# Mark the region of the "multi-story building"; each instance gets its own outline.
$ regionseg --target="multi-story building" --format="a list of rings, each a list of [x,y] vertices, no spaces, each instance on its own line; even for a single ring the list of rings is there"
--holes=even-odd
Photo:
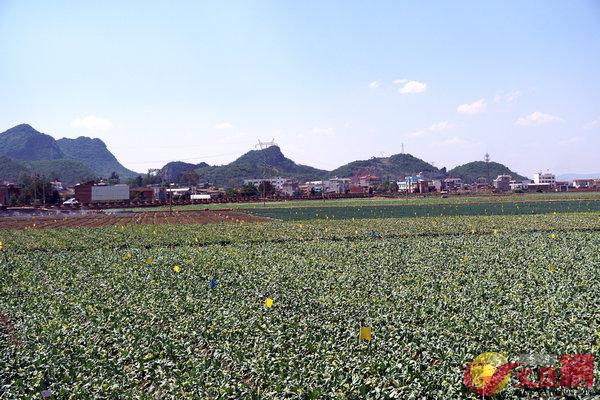
[[[463,182],[461,178],[446,178],[445,180],[444,178],[444,183],[447,190],[459,190],[463,187]]]
[[[511,186],[510,185],[512,177],[509,175],[499,175],[493,182],[494,188],[499,192],[507,192],[511,190]]]
[[[351,182],[351,178],[338,178],[337,177],[327,180],[323,182],[325,193],[330,193],[343,194],[348,193]]]
[[[573,186],[576,188],[593,188],[595,185],[595,179],[575,179],[573,182]]]
[[[554,174],[550,173],[545,173],[539,172],[535,174],[534,175],[534,184],[547,184],[551,186],[552,187],[554,187],[556,183],[556,179]]]

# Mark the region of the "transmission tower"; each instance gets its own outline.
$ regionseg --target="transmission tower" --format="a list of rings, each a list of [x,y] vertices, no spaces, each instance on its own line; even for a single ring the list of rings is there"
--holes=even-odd
[[[273,146],[277,146],[277,145],[274,140],[274,138],[269,142],[262,142],[259,138],[257,145],[256,143],[255,148],[257,148],[261,150],[263,150],[269,147]]]

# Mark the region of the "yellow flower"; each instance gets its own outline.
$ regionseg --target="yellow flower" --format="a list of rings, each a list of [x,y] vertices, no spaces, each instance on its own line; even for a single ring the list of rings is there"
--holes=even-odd
[[[549,267],[549,271],[551,272],[555,272],[556,270],[556,268],[554,264],[550,264]]]
[[[273,305],[273,299],[269,297],[267,297],[265,301],[265,305],[267,308],[271,308]]]
[[[360,340],[369,341],[371,341],[372,337],[372,332],[371,327],[365,326],[361,326],[360,329]]]
[[[551,236],[552,239],[556,239],[557,237],[558,236],[554,233],[552,233]]]
[[[462,257],[464,258],[462,259],[463,263],[465,263],[469,261],[469,256],[466,255]]]
[[[173,271],[177,273],[181,272],[180,271],[180,267],[179,265],[175,265],[173,268]]]
[[[498,234],[498,230],[496,229],[494,229],[493,232],[494,235],[497,235]]]
[[[152,257],[148,257],[146,261],[147,266],[148,265],[151,265],[153,263],[153,259]]]

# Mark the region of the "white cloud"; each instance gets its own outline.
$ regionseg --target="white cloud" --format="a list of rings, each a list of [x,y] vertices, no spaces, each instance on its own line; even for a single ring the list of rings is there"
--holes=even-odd
[[[405,79],[400,79],[393,82],[398,85],[403,85],[399,88],[399,92],[403,94],[408,94],[413,93],[413,94],[425,92],[427,88],[427,84],[417,81],[409,81]]]
[[[509,92],[497,94],[494,98],[494,102],[497,103],[504,102],[511,103],[522,95],[522,92],[519,90],[514,90]]]
[[[560,140],[556,143],[561,146],[565,146],[577,144],[581,142],[582,142],[583,139],[582,138],[578,136],[573,136],[575,137],[567,138],[569,139]]]
[[[449,146],[464,145],[470,143],[467,141],[459,137],[453,137],[436,143],[439,145],[445,146]]]
[[[600,127],[600,120],[597,119],[585,124],[582,129],[589,130],[595,129]]]
[[[449,130],[455,128],[455,125],[452,124],[447,121],[441,121],[431,125],[429,128],[430,131],[435,132],[444,131]]]
[[[513,90],[513,91],[506,94],[505,98],[507,102],[511,102],[515,100],[520,97],[522,93],[521,92],[520,90]]]
[[[406,136],[411,137],[418,137],[424,135],[426,132],[423,130],[417,130],[419,131],[414,131],[407,134]]]
[[[320,135],[324,136],[329,137],[333,136],[335,132],[335,129],[331,127],[316,127],[312,129],[313,134]]]
[[[231,123],[226,121],[218,123],[214,127],[215,129],[220,130],[232,129],[235,126]]]
[[[457,107],[457,112],[461,114],[467,114],[471,115],[480,113],[480,112],[484,111],[487,105],[485,98],[482,98],[478,100],[471,103],[462,104]]]
[[[380,87],[381,83],[381,81],[380,80],[376,80],[369,83],[369,87],[372,89],[376,89],[376,88]]]
[[[93,131],[101,131],[108,130],[112,127],[112,123],[110,120],[91,115],[80,118],[77,118],[72,121],[70,125],[75,128],[82,128]]]
[[[515,122],[517,125],[524,126],[539,126],[553,123],[562,122],[563,120],[562,118],[549,114],[541,113],[543,112],[536,111],[526,116],[518,118]]]

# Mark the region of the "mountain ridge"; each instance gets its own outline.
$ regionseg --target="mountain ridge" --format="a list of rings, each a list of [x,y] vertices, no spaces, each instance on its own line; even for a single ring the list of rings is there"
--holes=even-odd
[[[82,136],[75,139],[64,138],[56,140],[51,136],[38,131],[28,124],[20,124],[0,133],[0,179],[16,180],[15,174],[26,173],[43,175],[50,179],[59,178],[69,185],[85,180],[93,179],[99,177],[108,178],[112,172],[116,172],[124,180],[138,175],[133,171],[129,170],[120,164],[101,139]]]
[[[284,155],[278,145],[259,150],[250,150],[228,164],[212,166],[204,162],[195,164],[178,161],[173,161],[164,165],[159,173],[163,181],[180,183],[183,175],[195,170],[201,182],[207,182],[220,187],[238,187],[247,179],[281,176],[305,181],[325,179],[335,177],[349,177],[369,174],[392,179],[401,178],[423,172],[429,177],[461,177],[466,183],[471,183],[481,176],[486,176],[489,165],[491,178],[501,174],[510,174],[517,180],[527,179],[499,163],[491,162],[487,165],[482,161],[475,161],[458,166],[448,171],[444,168],[438,168],[431,164],[410,154],[397,154],[387,157],[374,157],[364,160],[355,160],[330,171],[296,163]],[[101,139],[81,136],[74,139],[64,138],[56,140],[51,136],[37,131],[28,124],[20,124],[0,134],[0,179],[16,179],[15,175],[21,172],[36,173],[52,178],[61,178],[67,184],[100,177],[106,178],[115,171],[124,180],[141,175],[124,167],[110,151]]]

